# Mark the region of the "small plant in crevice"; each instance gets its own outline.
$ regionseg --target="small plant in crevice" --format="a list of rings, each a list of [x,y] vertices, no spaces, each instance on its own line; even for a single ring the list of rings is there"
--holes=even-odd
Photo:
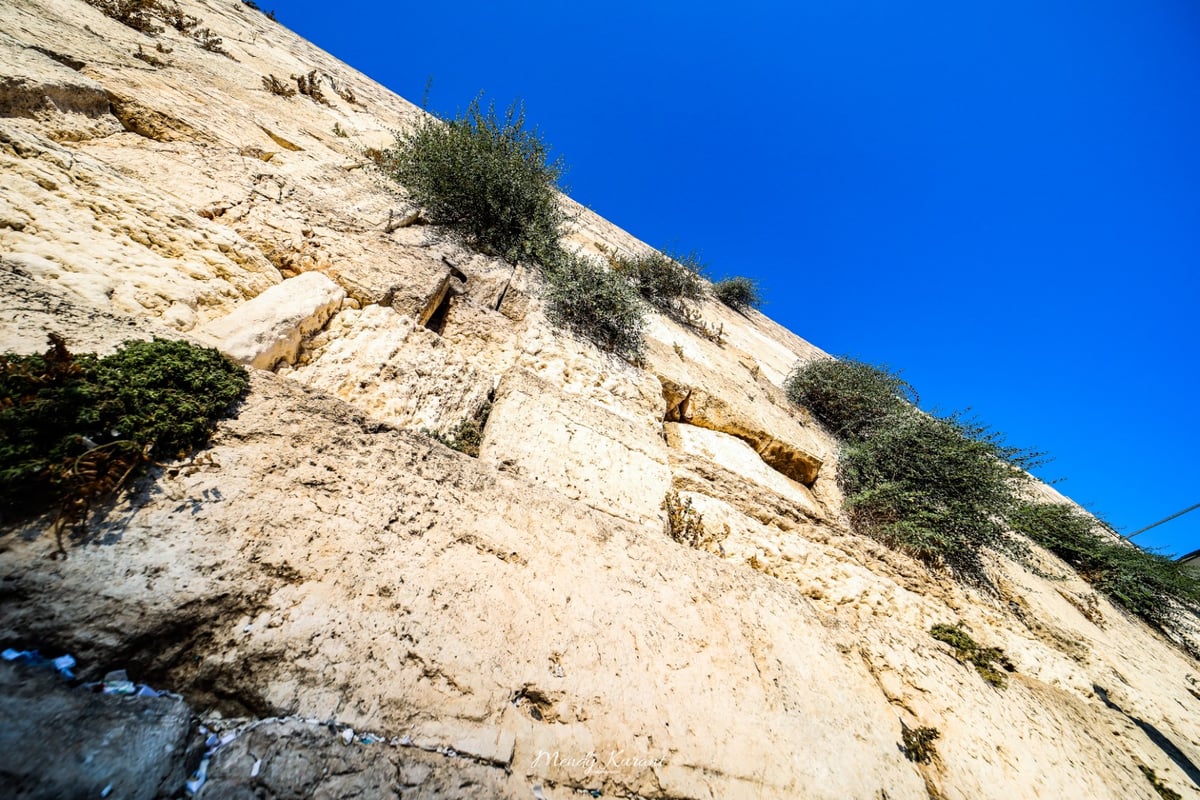
[[[293,97],[297,94],[297,90],[293,88],[272,74],[262,76],[262,82],[265,90],[275,95],[287,98]]]
[[[322,75],[315,69],[298,76],[292,76],[296,82],[299,93],[310,98],[314,101],[327,106],[333,106],[321,87]]]
[[[334,135],[340,138],[348,138],[349,134],[346,130],[342,128],[338,122],[335,122],[332,131]]]
[[[446,434],[442,434],[435,431],[423,430],[424,433],[448,447],[473,457],[479,456],[483,433],[483,429],[491,412],[492,402],[488,399],[476,415],[462,420]]]
[[[139,43],[136,51],[132,53],[133,57],[147,64],[152,67],[159,68],[170,66],[170,62],[159,58],[152,53],[146,52]]]
[[[223,47],[223,39],[217,36],[208,28],[201,28],[194,31],[191,35],[203,50],[228,57],[235,60],[232,54]]]
[[[1163,784],[1153,769],[1145,765],[1139,764],[1139,769],[1150,784],[1163,800],[1182,800],[1182,797],[1179,793]]]
[[[757,282],[750,278],[742,276],[735,276],[718,281],[713,284],[713,294],[716,299],[738,312],[759,308],[763,302]]]
[[[902,722],[902,750],[907,758],[915,763],[924,764],[929,764],[938,753],[934,744],[936,739],[940,738],[940,733],[936,728],[926,727],[910,728]]]
[[[671,538],[677,542],[696,548],[702,548],[708,543],[710,538],[703,523],[702,514],[693,507],[691,498],[682,499],[677,491],[672,490],[665,496],[663,506],[667,515],[667,529]]]
[[[160,5],[158,0],[87,0],[88,3],[110,18],[134,30],[153,36],[163,31],[162,27],[155,24],[155,17],[160,11]]]
[[[1014,668],[1001,649],[993,647],[982,647],[969,635],[962,622],[954,625],[936,624],[930,630],[930,635],[935,639],[950,645],[955,651],[955,657],[962,663],[972,665],[981,677],[988,683],[998,688],[1005,688],[1007,681],[1005,672],[1011,672]]]
[[[362,105],[358,99],[356,94],[351,87],[331,78],[330,83],[334,92],[346,102],[352,105]]]
[[[164,21],[177,31],[181,33],[188,33],[197,27],[202,22],[199,18],[185,13],[178,5],[159,2],[158,10]]]
[[[85,524],[93,504],[115,494],[154,459],[179,459],[206,443],[218,420],[228,414],[249,388],[248,372],[213,349],[198,348],[185,342],[159,339],[127,342],[114,354],[104,357],[71,354],[62,338],[52,334],[50,350],[41,355],[0,354],[0,518],[7,522],[23,519],[57,508],[56,531]]]

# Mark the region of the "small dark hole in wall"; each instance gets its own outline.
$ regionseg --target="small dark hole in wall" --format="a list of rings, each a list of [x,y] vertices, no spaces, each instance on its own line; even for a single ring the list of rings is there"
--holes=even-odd
[[[425,323],[426,328],[440,335],[444,333],[452,296],[451,292],[446,292],[442,299],[433,313]]]

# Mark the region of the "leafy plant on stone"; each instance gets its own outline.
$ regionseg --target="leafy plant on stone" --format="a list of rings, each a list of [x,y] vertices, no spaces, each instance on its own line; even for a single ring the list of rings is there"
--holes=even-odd
[[[154,24],[155,15],[159,12],[159,0],[87,0],[88,3],[112,19],[132,29],[152,36],[162,32],[163,28]]]
[[[980,646],[969,634],[961,622],[955,625],[939,624],[934,625],[929,632],[932,637],[949,645],[954,648],[956,659],[962,663],[972,665],[985,681],[998,688],[1003,688],[1007,681],[1005,672],[1011,672],[1013,668],[1011,663],[1000,648]]]
[[[479,457],[482,440],[483,430],[491,411],[492,401],[488,401],[475,416],[464,419],[446,434],[441,434],[434,431],[424,431],[427,435],[448,447],[473,457]]]
[[[321,88],[323,74],[314,69],[305,74],[292,76],[296,81],[299,93],[321,104],[332,107],[332,103]]]
[[[546,272],[547,287],[545,293],[548,314],[551,320],[591,341],[600,348],[632,362],[640,361],[644,348],[645,315],[642,302],[637,292],[625,279],[587,256],[563,253]]]
[[[151,67],[160,68],[170,66],[170,62],[159,58],[152,53],[146,52],[139,43],[136,51],[132,52],[133,57],[146,63]]]
[[[936,728],[926,727],[910,728],[902,722],[902,735],[903,745],[902,749],[908,759],[916,763],[929,764],[937,754],[934,742],[941,734]]]
[[[846,507],[856,529],[933,566],[942,567],[971,582],[987,583],[981,553],[988,548],[1020,555],[1025,545],[1003,523],[1017,503],[1017,489],[1028,477],[1026,470],[1041,462],[1041,453],[1006,446],[1001,436],[975,420],[959,414],[940,417],[924,413],[910,403],[916,396],[909,385],[888,369],[849,360],[820,360],[799,366],[785,381],[786,394],[843,439],[838,479],[846,495]]]
[[[208,28],[201,28],[192,32],[192,38],[206,51],[232,58],[232,54],[223,47],[223,39],[217,36]]]
[[[705,296],[703,266],[695,254],[682,255],[656,251],[651,251],[637,256],[618,253],[607,253],[612,270],[627,280],[648,303],[669,314],[679,314],[687,304],[699,303]]]
[[[1027,502],[1017,506],[1008,519],[1012,528],[1061,558],[1115,604],[1159,627],[1166,627],[1178,620],[1182,610],[1200,611],[1200,580],[1170,557],[1144,550],[1121,539],[1096,518],[1071,505]]]
[[[39,355],[0,354],[0,515],[5,521],[20,520],[58,507],[58,529],[84,523],[94,502],[116,492],[152,460],[180,458],[207,442],[219,418],[226,416],[248,389],[248,374],[214,350],[162,339],[127,342],[117,353],[104,357],[70,354],[63,339],[51,334],[51,349]]]
[[[297,95],[297,90],[291,87],[281,80],[272,74],[262,77],[264,89],[272,94],[284,97],[291,97]]]
[[[663,506],[667,514],[667,527],[671,538],[678,542],[692,547],[701,548],[707,543],[709,538],[703,523],[702,515],[694,508],[690,498],[681,498],[677,491],[670,491],[665,497]]]
[[[838,478],[847,496],[847,509],[856,528],[933,566],[944,567],[970,582],[987,583],[980,553],[987,548],[1020,554],[1022,543],[1010,534],[1003,521],[1016,503],[1015,486],[1027,478],[1020,468],[1038,456],[1004,448],[984,426],[960,417],[936,418],[912,408],[890,415],[865,438],[844,448]]]
[[[918,400],[915,390],[897,374],[885,366],[877,366],[850,359],[830,359],[822,358],[797,365],[785,380],[784,387],[788,399],[794,404],[805,407],[832,433],[850,441],[860,441],[886,417],[903,411]]]
[[[713,294],[718,300],[736,311],[742,312],[752,308],[759,308],[763,302],[757,283],[749,277],[737,276],[720,280],[713,284]]]
[[[448,229],[469,245],[484,252],[502,256],[510,262],[527,261],[547,267],[559,259],[560,229],[565,220],[557,198],[558,182],[565,168],[561,159],[549,160],[549,148],[536,129],[527,126],[524,105],[515,102],[502,114],[476,96],[464,112],[451,119],[426,118],[406,133],[399,134],[389,160],[393,177],[404,185],[432,222]]]
[[[158,11],[166,22],[179,32],[188,33],[199,25],[201,20],[194,16],[184,13],[178,5],[164,3],[160,1],[157,5]]]

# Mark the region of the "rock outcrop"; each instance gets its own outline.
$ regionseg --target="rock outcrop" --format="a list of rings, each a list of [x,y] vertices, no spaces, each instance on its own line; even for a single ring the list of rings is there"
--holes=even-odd
[[[212,754],[201,798],[358,796],[565,798],[578,791],[642,798],[1158,798],[1148,775],[1188,797],[1200,791],[1200,667],[1189,655],[1106,601],[1056,558],[1035,550],[1032,567],[992,557],[993,593],[962,586],[850,530],[836,483],[837,443],[782,397],[781,382],[794,363],[822,353],[760,314],[703,302],[698,310],[723,336],[720,344],[660,315],[652,317],[644,365],[619,362],[548,324],[535,272],[463,249],[424,222],[366,155],[421,115],[415,107],[238,1],[186,0],[180,6],[224,42],[217,53],[169,25],[155,37],[121,25],[80,0],[28,0],[0,7],[0,292],[0,346],[24,353],[42,351],[52,330],[80,350],[109,351],[126,338],[166,335],[222,346],[255,367],[250,396],[192,461],[162,464],[97,515],[63,558],[44,523],[0,531],[0,645],[72,651],[86,680],[121,666],[139,680],[180,693],[209,724],[242,732]],[[933,624],[962,622],[1012,662],[1007,689],[994,688],[928,633]],[[574,207],[573,248],[635,251],[645,245],[589,211]],[[669,535],[664,500],[672,491],[703,515],[703,547],[680,545]],[[488,412],[477,459],[449,449],[421,430],[445,433]],[[925,764],[905,757],[905,730],[937,729],[936,755]],[[269,78],[309,93],[273,93]]]

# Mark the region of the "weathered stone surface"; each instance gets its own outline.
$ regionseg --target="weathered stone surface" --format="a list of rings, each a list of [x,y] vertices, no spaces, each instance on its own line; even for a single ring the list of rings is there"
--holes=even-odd
[[[177,335],[169,328],[151,321],[98,309],[73,292],[52,281],[40,281],[16,263],[0,258],[0,295],[4,301],[0,306],[0,352],[14,352],[25,354],[44,352],[48,345],[46,333],[54,332],[65,338],[71,350],[79,352],[111,352],[127,339]]]
[[[797,419],[799,412],[789,406],[780,389],[761,376],[758,362],[750,355],[733,350],[730,345],[718,345],[690,334],[671,320],[659,319],[650,327],[647,366],[661,380],[667,420],[679,421],[733,435],[749,444],[775,470],[805,485],[811,485],[818,477],[828,449],[813,432]],[[679,340],[688,341],[686,349]]]
[[[77,548],[61,563],[41,558],[55,546],[50,536],[7,542],[0,559],[0,584],[21,589],[5,606],[0,641],[55,632],[84,664],[121,662],[150,679],[182,689],[198,706],[264,714],[295,712],[392,735],[504,757],[511,736],[513,774],[536,780],[648,795],[736,798],[770,794],[820,797],[871,796],[884,786],[892,797],[924,797],[921,781],[894,747],[899,724],[861,666],[825,667],[842,659],[813,610],[788,585],[675,544],[662,533],[623,521],[419,437],[374,424],[342,405],[260,372],[239,418],[224,424],[207,458],[219,466],[165,474],[132,499],[138,509],[118,510],[106,544]],[[639,760],[600,776],[579,759],[618,750]],[[61,586],[104,576],[104,593],[81,596],[61,592]],[[150,651],[122,633],[135,626],[156,644]],[[844,759],[858,762],[854,770],[829,770]],[[776,760],[779,752],[805,752],[807,758]],[[558,761],[537,758],[542,751],[560,753]]]
[[[202,742],[194,735],[190,710],[181,699],[103,695],[66,687],[53,671],[0,662],[0,785],[10,800],[57,800],[61,798],[114,797],[147,800],[180,796],[189,773],[199,762]]]
[[[46,135],[58,140],[86,138],[106,135],[122,130],[119,121],[111,115],[107,94],[99,83],[78,71],[83,63],[58,54],[46,47],[26,44],[0,33],[0,63],[4,63],[4,74],[0,74],[0,117],[29,119],[37,122]]]
[[[0,169],[6,177],[0,190],[0,214],[7,222],[0,227],[0,246],[7,262],[17,265],[35,279],[70,291],[92,306],[118,313],[165,321],[173,308],[186,307],[190,313],[173,319],[183,328],[230,312],[236,305],[280,280],[277,271],[256,250],[231,231],[200,218],[151,185],[128,178],[112,167],[20,127],[19,121],[0,119]]]
[[[445,432],[463,420],[477,416],[494,388],[493,376],[480,370],[456,348],[449,347],[439,335],[417,324],[415,320],[384,306],[372,305],[360,311],[346,311],[316,343],[316,357],[293,373],[298,380],[342,398],[382,420],[398,426]]]
[[[538,272],[465,251],[427,225],[394,226],[408,199],[365,158],[421,112],[241,3],[183,1],[238,59],[211,54],[171,28],[152,40],[73,0],[27,0],[0,6],[5,73],[38,109],[0,118],[0,344],[26,353],[44,350],[51,329],[82,349],[108,350],[125,338],[171,332],[191,336],[278,284],[321,273],[348,292],[343,308],[279,375],[258,374],[238,418],[221,424],[214,446],[191,463],[160,466],[53,561],[56,542],[38,525],[0,532],[0,647],[55,640],[76,653],[86,679],[114,663],[185,694],[199,711],[258,717],[291,712],[410,740],[417,747],[356,751],[272,722],[217,760],[212,795],[373,792],[384,785],[409,796],[571,797],[578,788],[648,798],[1154,798],[1141,765],[1185,795],[1200,783],[1200,669],[1193,658],[1112,606],[1056,559],[1035,550],[1031,567],[997,558],[988,563],[997,594],[968,590],[849,530],[836,484],[836,444],[785,401],[779,386],[791,366],[820,352],[759,314],[704,301],[697,308],[722,343],[652,314],[646,365],[620,363],[546,322]],[[934,623],[959,621],[983,644],[1002,648],[1016,667],[1005,690],[991,688],[928,633]],[[667,537],[660,505],[668,488],[691,500],[714,537],[709,553],[681,546]],[[569,240],[587,251],[643,249],[631,235],[565,199],[575,216]],[[482,407],[497,388],[478,460],[401,427],[446,430]],[[910,763],[899,750],[901,725],[937,727],[939,756],[927,766]],[[265,92],[261,77],[315,74],[330,104]],[[169,65],[154,68],[133,54],[157,40]],[[55,102],[56,85],[79,87],[78,97]]]
[[[196,796],[198,800],[269,797],[281,800],[317,797],[397,797],[406,800],[445,800],[477,798],[524,800],[533,796],[530,783],[493,766],[481,765],[465,757],[426,752],[414,746],[399,747],[385,743],[363,744],[353,737],[349,744],[327,727],[291,719],[259,725],[218,751],[208,769],[208,780]]]
[[[622,418],[558,391],[554,386],[525,372],[507,373],[498,388],[480,457],[485,461],[509,469],[604,512],[635,521],[657,521],[662,517],[661,504],[670,484],[665,444],[654,420],[638,421]]]
[[[810,490],[766,464],[753,448],[737,437],[717,431],[676,423],[666,423],[664,427],[669,446],[691,455],[704,458],[792,502],[814,517],[819,517],[821,513]]]
[[[270,288],[224,317],[209,323],[200,331],[201,335],[214,341],[221,351],[235,360],[262,369],[270,369],[279,364],[293,364],[297,358],[303,340],[318,331],[340,307],[346,295],[344,290],[322,273],[309,272],[287,280]]]

